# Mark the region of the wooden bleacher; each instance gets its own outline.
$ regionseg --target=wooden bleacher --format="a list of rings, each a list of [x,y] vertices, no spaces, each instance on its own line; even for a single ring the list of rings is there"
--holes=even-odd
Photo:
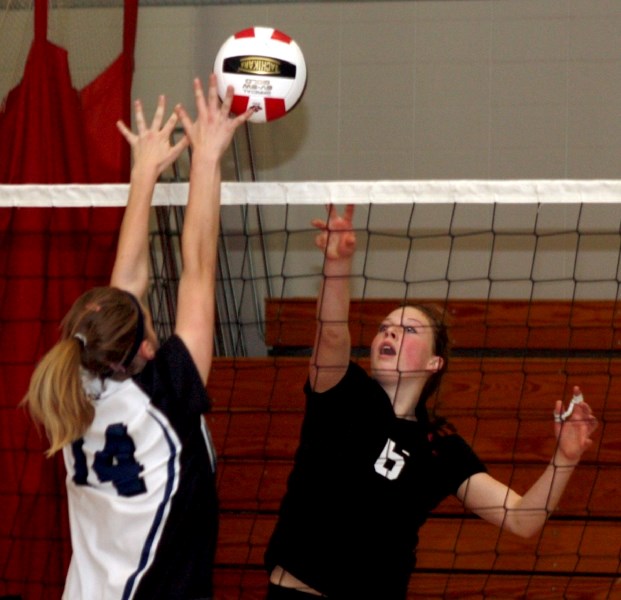
[[[570,399],[572,386],[578,383],[601,423],[591,448],[586,452],[558,508],[539,535],[528,541],[506,533],[467,513],[455,499],[448,499],[433,513],[420,532],[417,569],[411,580],[409,598],[531,598],[539,600],[569,598],[621,598],[621,500],[621,316],[614,302],[577,302],[457,301],[446,304],[454,353],[434,406],[440,414],[450,420],[475,449],[493,475],[522,493],[539,476],[552,455],[554,444],[552,412],[555,399]],[[267,300],[265,341],[272,350],[271,357],[239,359],[216,358],[208,385],[215,406],[208,418],[219,457],[218,485],[221,502],[221,531],[216,563],[217,598],[224,600],[263,598],[268,580],[261,564],[297,446],[304,405],[302,390],[307,371],[307,352],[314,335],[315,299]],[[352,301],[351,316],[353,346],[364,348],[375,333],[378,322],[399,303],[389,300]]]

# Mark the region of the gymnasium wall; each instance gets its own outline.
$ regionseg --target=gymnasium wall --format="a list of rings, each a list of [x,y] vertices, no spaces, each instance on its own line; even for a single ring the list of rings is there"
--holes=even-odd
[[[606,0],[427,0],[420,1],[284,3],[229,6],[142,8],[139,17],[134,94],[151,103],[161,91],[192,106],[191,79],[195,74],[205,76],[221,43],[230,34],[249,25],[269,25],[283,29],[300,43],[308,62],[309,80],[304,100],[285,121],[251,127],[259,180],[422,179],[562,179],[619,178],[621,163],[621,2]]]
[[[301,44],[308,64],[308,87],[300,105],[282,121],[249,126],[258,181],[425,179],[619,179],[621,164],[621,3],[617,0],[415,0],[411,1],[256,3],[162,6],[140,6],[133,95],[142,99],[149,115],[159,93],[165,93],[171,106],[180,100],[193,112],[192,76],[206,78],[220,44],[232,33],[253,24],[271,25],[286,31]],[[55,42],[67,49],[74,83],[80,89],[120,51],[122,14],[118,7],[50,10],[50,35]],[[616,298],[617,290],[596,284],[603,277],[612,282],[619,254],[618,238],[601,236],[587,263],[579,268],[593,283],[567,289],[561,285],[519,289],[514,285],[495,292],[475,286],[453,288],[460,297]],[[449,222],[462,232],[493,226],[529,231],[541,212],[519,206],[493,212],[487,207],[467,207],[454,220],[445,207],[418,210],[416,226],[444,232]],[[26,9],[11,8],[2,14],[0,29],[3,51],[0,63],[0,96],[17,83],[32,35],[32,13]],[[618,232],[620,216],[616,205],[596,209],[588,219],[577,205],[546,208],[544,222],[589,225],[590,231]],[[320,271],[320,253],[308,254],[313,235],[302,235],[286,240],[291,263]],[[503,275],[519,280],[529,268],[530,247],[524,252],[512,242],[504,248]],[[484,265],[490,240],[470,237],[469,258],[454,278],[472,279],[472,265]],[[542,278],[565,277],[573,271],[573,248],[561,246]],[[372,253],[384,269],[395,266],[398,272],[405,253],[388,239]],[[305,229],[321,209],[301,206],[288,214],[287,230]],[[314,295],[317,281],[291,277],[287,289],[273,292],[286,295]],[[387,229],[405,217],[401,208],[375,208],[371,221],[385,221]],[[417,250],[420,265],[445,265],[444,254],[428,244]],[[267,242],[271,260],[278,266],[285,241],[274,235]],[[225,225],[239,229],[237,208],[224,211]],[[282,212],[264,212],[270,228],[282,227]],[[231,152],[225,161],[225,179],[235,179]],[[240,152],[243,179],[250,179],[247,154]],[[367,227],[367,211],[358,210],[356,226]],[[402,290],[386,290],[384,284],[378,294],[402,295]]]
[[[303,48],[309,67],[308,87],[303,101],[285,121],[251,127],[259,180],[420,179],[603,179],[618,178],[621,135],[621,5],[617,0],[414,0],[410,1],[209,4],[201,6],[140,6],[133,95],[152,107],[159,92],[167,94],[171,104],[180,100],[192,108],[192,76],[208,74],[219,45],[233,32],[253,24],[276,26],[293,36]],[[50,10],[51,39],[68,49],[74,84],[80,89],[118,54],[122,11],[115,7]],[[2,98],[19,80],[32,36],[32,14],[24,0],[12,0],[0,17],[0,37],[3,49],[0,64],[0,93]]]
[[[621,2],[606,0],[426,0],[420,1],[279,3],[224,6],[142,8],[139,17],[134,93],[152,107],[159,92],[193,107],[191,79],[195,74],[205,77],[222,42],[232,33],[253,24],[279,27],[297,40],[306,55],[309,75],[305,98],[286,119],[250,127],[258,181],[432,179],[618,179],[621,174]],[[614,273],[620,252],[617,237],[599,239],[586,265],[578,268],[593,283],[526,286],[485,287],[470,283],[450,288],[459,297],[615,298],[618,290],[596,284]],[[487,207],[470,207],[459,212],[452,226],[463,232],[494,226],[529,231],[540,215],[535,207],[514,206],[494,213]],[[620,214],[614,205],[596,209],[587,219],[578,207],[547,206],[544,222],[569,224],[590,222],[589,231],[618,231]],[[310,253],[312,234],[286,238],[291,265],[320,272],[320,253]],[[503,276],[520,280],[530,268],[530,245],[522,248],[513,243],[497,250],[503,255]],[[543,279],[563,278],[574,269],[572,239],[559,241]],[[489,239],[465,237],[467,259],[454,279],[473,279],[473,267],[484,265]],[[389,279],[409,255],[388,239],[371,253]],[[417,221],[431,232],[446,230],[450,209],[431,208],[417,212]],[[285,290],[274,288],[277,295],[315,295],[317,283],[314,279],[290,277]],[[319,207],[300,207],[288,213],[287,229],[306,228],[312,217],[322,213]],[[387,230],[407,217],[399,208],[375,208],[372,222],[384,220]],[[438,265],[438,247],[424,243],[417,250],[417,265]],[[267,240],[270,258],[278,265],[285,240],[275,235]],[[403,289],[391,290],[384,281],[377,292],[367,287],[366,295],[403,295]],[[266,222],[280,229],[282,212],[263,212]],[[366,228],[367,211],[358,209],[356,225]],[[407,290],[411,293],[443,296],[444,290]],[[237,209],[224,210],[225,222],[230,218],[236,228]],[[244,179],[250,179],[247,157],[241,153]],[[230,155],[225,176],[235,178]]]

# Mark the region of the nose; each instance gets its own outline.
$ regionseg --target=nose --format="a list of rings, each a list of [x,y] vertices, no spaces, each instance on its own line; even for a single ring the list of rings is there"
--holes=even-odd
[[[395,326],[391,325],[388,325],[385,330],[384,332],[386,337],[396,338],[396,333]]]

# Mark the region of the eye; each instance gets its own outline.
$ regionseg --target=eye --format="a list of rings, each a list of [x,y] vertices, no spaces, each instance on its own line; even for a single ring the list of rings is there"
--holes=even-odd
[[[417,331],[416,327],[409,325],[411,326],[405,326],[404,328],[404,332],[407,333],[417,333]]]
[[[378,330],[379,332],[383,332],[387,330],[388,326],[387,324],[383,323],[379,326]]]

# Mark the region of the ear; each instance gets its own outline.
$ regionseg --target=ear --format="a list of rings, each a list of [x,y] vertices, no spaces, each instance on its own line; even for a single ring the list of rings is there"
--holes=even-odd
[[[430,359],[430,363],[429,364],[430,368],[433,372],[437,372],[441,370],[444,364],[444,359],[439,356],[435,356]]]
[[[141,344],[138,351],[138,355],[142,358],[146,360],[152,360],[155,356],[155,349],[152,343],[148,339],[144,339]]]

